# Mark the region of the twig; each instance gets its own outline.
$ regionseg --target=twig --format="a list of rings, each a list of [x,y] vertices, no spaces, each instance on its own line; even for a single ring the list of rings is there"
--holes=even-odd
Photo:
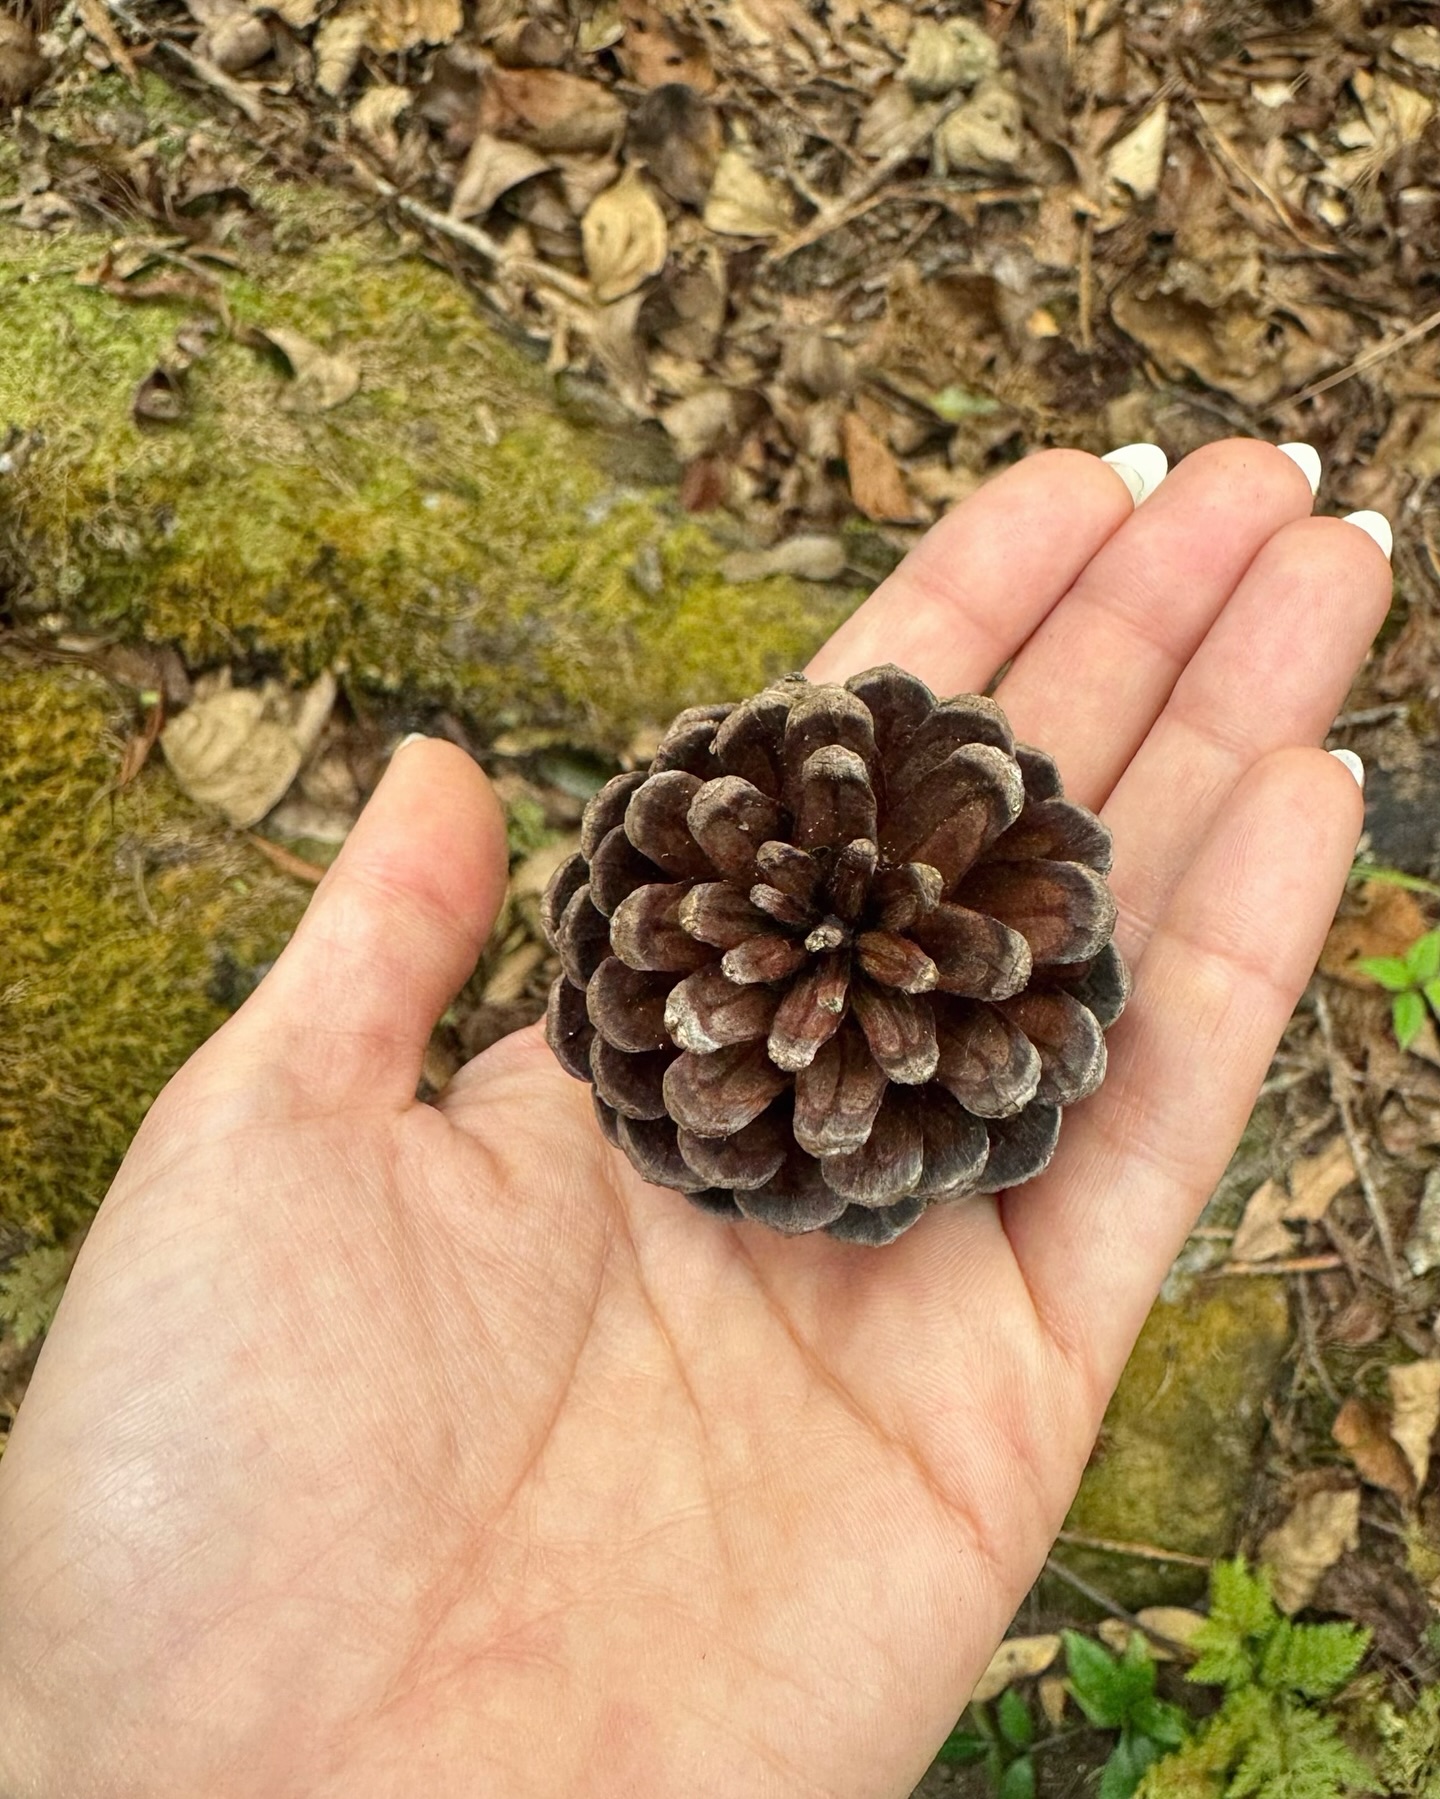
[[[1094,217],[1087,213],[1082,222],[1078,263],[1078,319],[1081,348],[1088,353],[1093,349],[1093,304],[1094,300],[1093,255]]]
[[[1396,702],[1339,714],[1332,723],[1332,730],[1372,725],[1405,717],[1410,709],[1407,703]]]
[[[230,102],[255,125],[264,124],[267,115],[264,106],[245,85],[234,80],[210,60],[195,55],[167,38],[155,35],[117,0],[103,0],[107,10],[130,30],[149,40]]]
[[[1124,1622],[1143,1636],[1188,1660],[1193,1659],[1195,1652],[1177,1640],[1147,1626],[1133,1613],[1106,1594],[1068,1569],[1052,1555],[1046,1558],[1045,1571],[1055,1576],[1105,1611]]]
[[[1171,1551],[1147,1544],[1112,1540],[1069,1530],[1061,1530],[1056,1541],[1076,1547],[1139,1559],[1203,1568],[1210,1568],[1210,1558],[1186,1552]]]
[[[1341,1256],[1332,1252],[1261,1261],[1232,1261],[1221,1264],[1213,1273],[1230,1276],[1282,1275],[1326,1272],[1346,1266]]]
[[[1314,383],[1292,396],[1277,402],[1264,416],[1270,417],[1314,398],[1358,374],[1374,367],[1409,344],[1423,337],[1440,325],[1440,310],[1436,310],[1387,341],[1373,346],[1344,368]]]
[[[1331,1094],[1340,1118],[1342,1129],[1379,1242],[1391,1290],[1398,1291],[1402,1282],[1388,1219],[1370,1171],[1368,1158],[1351,1109],[1348,1088],[1354,1074],[1338,1053],[1327,1000],[1317,985],[1314,995],[1314,1007],[1327,1053]]]
[[[1320,1354],[1308,1284],[1302,1280],[1296,1287],[1306,1359],[1313,1370],[1328,1400],[1339,1410],[1340,1398],[1331,1381]]]
[[[263,854],[281,872],[312,885],[317,884],[325,876],[325,869],[302,858],[278,844],[252,831],[248,831],[243,834],[247,841]]]

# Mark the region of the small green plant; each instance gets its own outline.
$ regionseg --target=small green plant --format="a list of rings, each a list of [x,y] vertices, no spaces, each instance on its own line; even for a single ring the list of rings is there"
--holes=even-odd
[[[1428,1013],[1440,1014],[1440,930],[1432,930],[1419,937],[1401,957],[1363,957],[1354,964],[1392,995],[1392,1023],[1397,1042],[1402,1049],[1408,1048],[1422,1029]]]
[[[1103,1768],[1096,1799],[1131,1799],[1147,1769],[1166,1751],[1180,1746],[1188,1736],[1187,1720],[1179,1708],[1156,1697],[1156,1665],[1141,1634],[1133,1633],[1122,1656],[1113,1656],[1100,1644],[1072,1630],[1064,1633],[1070,1691],[1087,1719],[1100,1728],[1119,1731],[1118,1740]]]
[[[73,1248],[63,1245],[40,1245],[19,1256],[0,1276],[0,1325],[8,1326],[20,1346],[24,1347],[42,1335],[47,1330],[59,1303],[74,1256]]]
[[[1440,1685],[1423,1691],[1409,1712],[1402,1714],[1389,1704],[1380,1706],[1377,1723],[1382,1745],[1379,1760],[1379,1770],[1386,1792],[1412,1799],[1440,1799]]]
[[[1276,1610],[1264,1572],[1250,1573],[1242,1559],[1218,1564],[1211,1574],[1211,1614],[1192,1642],[1200,1657],[1187,1675],[1191,1681],[1224,1689],[1224,1701],[1189,1742],[1150,1766],[1138,1789],[1139,1799],[1336,1799],[1353,1789],[1375,1791],[1374,1773],[1341,1741],[1335,1719],[1320,1708],[1347,1684],[1365,1651],[1369,1633],[1346,1623],[1296,1624]]]
[[[1035,1735],[1034,1720],[1024,1699],[1012,1688],[1002,1694],[994,1709],[993,1718],[988,1704],[972,1704],[935,1759],[953,1766],[984,1762],[997,1799],[1035,1799],[1035,1771],[1031,1752]]]

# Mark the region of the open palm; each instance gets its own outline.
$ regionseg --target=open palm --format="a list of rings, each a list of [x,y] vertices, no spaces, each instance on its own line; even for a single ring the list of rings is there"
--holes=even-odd
[[[981,688],[1009,660],[999,695],[1019,735],[1056,755],[1070,795],[1101,810],[1115,836],[1121,946],[1137,977],[1102,1092],[1069,1115],[1050,1171],[1014,1193],[938,1209],[883,1251],[719,1221],[642,1182],[596,1129],[587,1096],[528,1030],[481,1055],[433,1107],[412,1099],[427,1034],[481,945],[504,884],[503,825],[482,775],[449,745],[415,744],[399,754],[288,950],[254,997],[172,1082],[147,1119],[86,1243],[0,1471],[0,1790],[9,1798],[280,1799],[301,1796],[897,1796],[919,1775],[1036,1572],[1071,1499],[1107,1399],[1164,1271],[1226,1160],[1330,919],[1361,823],[1357,785],[1318,745],[1389,601],[1386,558],[1353,524],[1313,518],[1301,469],[1266,445],[1229,442],[1191,456],[1137,512],[1113,470],[1078,452],[1032,457],[954,512],[823,651],[812,672],[828,678],[895,660],[944,693]]]

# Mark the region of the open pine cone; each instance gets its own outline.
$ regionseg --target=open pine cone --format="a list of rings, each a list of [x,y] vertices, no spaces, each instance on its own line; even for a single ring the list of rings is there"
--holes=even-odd
[[[1109,832],[1089,811],[1063,799],[1055,763],[1041,751],[1017,745],[997,703],[970,694],[939,703],[921,681],[891,665],[830,686],[791,676],[740,704],[688,709],[673,722],[648,769],[616,776],[586,807],[579,852],[558,870],[545,896],[545,926],[564,968],[550,995],[547,1038],[566,1071],[592,1084],[601,1126],[647,1180],[682,1191],[708,1211],[875,1244],[896,1238],[932,1203],[1011,1187],[1040,1173],[1055,1150],[1062,1107],[1091,1094],[1105,1073],[1104,1032],[1127,998],[1126,972],[1114,947]]]

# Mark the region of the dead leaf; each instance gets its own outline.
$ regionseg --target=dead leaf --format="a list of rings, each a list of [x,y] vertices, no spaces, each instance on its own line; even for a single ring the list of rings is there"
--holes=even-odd
[[[87,31],[101,45],[112,64],[124,74],[132,89],[138,91],[140,86],[139,76],[131,51],[120,36],[101,0],[78,0],[78,13]]]
[[[1169,119],[1168,103],[1162,99],[1133,129],[1112,146],[1105,156],[1104,169],[1107,180],[1126,187],[1138,201],[1150,200],[1157,193],[1163,172]]]
[[[1440,1266],[1440,1167],[1430,1169],[1426,1177],[1420,1207],[1404,1252],[1406,1261],[1412,1273],[1418,1278]]]
[[[337,695],[334,677],[327,673],[302,694],[290,693],[272,681],[259,688],[236,688],[228,684],[228,674],[205,688],[198,682],[192,706],[166,724],[159,741],[179,787],[197,803],[218,809],[236,827],[246,828],[260,821],[283,797],[317,739]]]
[[[1134,1615],[1141,1627],[1140,1634],[1152,1658],[1157,1661],[1174,1661],[1177,1653],[1163,1639],[1185,1647],[1208,1620],[1203,1615],[1187,1608],[1155,1606],[1142,1609]],[[1117,1617],[1100,1620],[1096,1630],[1102,1641],[1117,1654],[1123,1655],[1136,1632],[1135,1627]]]
[[[900,79],[917,99],[938,99],[959,89],[968,89],[995,73],[999,65],[999,46],[981,27],[960,17],[942,24],[924,18],[916,21],[910,34]]]
[[[668,252],[668,230],[664,213],[637,170],[632,168],[593,202],[581,221],[585,260],[597,300],[605,304],[631,292],[664,267]]]
[[[457,34],[462,22],[461,0],[366,0],[370,21],[366,42],[384,55],[407,51],[422,45],[446,44]]]
[[[1042,1713],[1053,1730],[1058,1730],[1063,1724],[1069,1697],[1069,1688],[1067,1680],[1063,1676],[1046,1674],[1038,1682],[1037,1693]]]
[[[1042,1673],[1051,1665],[1061,1648],[1061,1639],[1056,1633],[1007,1639],[1001,1643],[971,1694],[971,1703],[984,1703],[997,1697],[1018,1680],[1029,1678]]]
[[[933,152],[936,171],[942,178],[952,173],[1018,170],[1026,154],[1022,108],[1016,94],[999,78],[983,81],[969,100],[949,114],[934,133]]]
[[[790,194],[781,184],[761,172],[738,148],[730,147],[719,157],[703,215],[705,225],[722,235],[758,238],[774,237],[788,230],[794,220]]]
[[[138,384],[132,400],[132,415],[137,422],[162,423],[167,424],[179,422],[187,411],[182,374],[158,364]]]
[[[1344,1136],[1338,1133],[1319,1153],[1297,1160],[1288,1172],[1289,1202],[1282,1216],[1292,1221],[1317,1222],[1324,1217],[1332,1201],[1357,1179],[1356,1167]]]
[[[627,113],[623,102],[604,85],[557,69],[494,70],[488,76],[481,97],[480,127],[501,135],[519,130],[535,148],[543,152],[573,152],[604,151],[614,147],[624,129]]]
[[[343,6],[323,20],[316,33],[313,46],[317,84],[321,91],[337,98],[349,83],[365,45],[370,22],[368,10],[363,3]]]
[[[1332,1426],[1332,1435],[1367,1483],[1385,1489],[1407,1504],[1413,1500],[1416,1491],[1413,1470],[1406,1456],[1390,1434],[1389,1421],[1383,1408],[1368,1400],[1353,1396],[1343,1404]]]
[[[318,17],[321,9],[321,0],[250,0],[253,11],[275,15],[297,32],[308,29]]]
[[[498,138],[486,132],[477,132],[457,181],[449,210],[451,217],[462,218],[487,214],[502,194],[521,182],[547,171],[552,165],[523,143]]]
[[[534,973],[544,960],[546,952],[542,945],[532,940],[524,940],[504,956],[485,986],[482,996],[482,1003],[496,1005],[509,1004],[520,998]]]
[[[848,470],[851,495],[858,509],[867,517],[878,522],[912,522],[917,516],[915,504],[906,487],[899,466],[883,441],[858,412],[848,412],[841,427],[843,451]]]
[[[1414,25],[1396,30],[1390,38],[1390,47],[1394,53],[1418,67],[1430,70],[1440,71],[1440,27],[1432,25]]]
[[[1440,1418],[1440,1360],[1423,1360],[1390,1367],[1387,1375],[1391,1398],[1391,1435],[1402,1451],[1414,1475],[1416,1493],[1423,1489],[1428,1473],[1432,1441]]]
[[[786,575],[803,580],[823,582],[839,579],[847,565],[847,550],[839,537],[808,533],[791,537],[766,550],[733,552],[721,563],[721,572],[725,580],[738,583],[761,580],[775,575]]]
[[[1265,1261],[1290,1254],[1295,1247],[1295,1238],[1281,1223],[1289,1204],[1289,1197],[1281,1183],[1268,1179],[1251,1195],[1231,1244],[1230,1254],[1234,1261]]]
[[[310,413],[332,410],[351,398],[358,390],[361,378],[359,368],[344,356],[327,352],[299,333],[284,327],[248,327],[242,341],[272,346],[289,364],[295,384],[282,403],[286,411]]]
[[[728,389],[721,387],[706,387],[662,409],[659,417],[681,461],[687,463],[714,450],[736,430],[739,417],[736,396]]]
[[[708,100],[691,87],[675,82],[650,92],[631,117],[626,151],[643,161],[660,188],[680,204],[703,207],[714,177],[723,144],[723,132],[718,113]]]
[[[1321,971],[1357,986],[1374,989],[1372,978],[1352,967],[1358,957],[1400,956],[1428,929],[1428,922],[1414,894],[1389,882],[1369,881],[1360,886],[1356,895],[1359,910],[1336,921],[1330,929],[1319,963]]]
[[[627,76],[642,87],[652,89],[671,83],[682,83],[701,92],[714,87],[715,74],[703,41],[667,18],[662,10],[650,0],[622,0],[620,11],[624,30],[616,51]]]
[[[0,14],[0,107],[6,111],[26,100],[49,72],[49,64],[41,51],[34,31],[22,19]]]
[[[379,83],[368,88],[351,109],[350,122],[371,147],[391,162],[399,155],[400,143],[394,128],[398,120],[412,105],[415,95],[407,88],[393,84]]]
[[[1276,1604],[1287,1616],[1303,1608],[1313,1596],[1322,1577],[1346,1551],[1358,1547],[1361,1494],[1356,1487],[1313,1493],[1299,1500],[1279,1527],[1266,1534],[1260,1546],[1260,1561],[1269,1571]]]

